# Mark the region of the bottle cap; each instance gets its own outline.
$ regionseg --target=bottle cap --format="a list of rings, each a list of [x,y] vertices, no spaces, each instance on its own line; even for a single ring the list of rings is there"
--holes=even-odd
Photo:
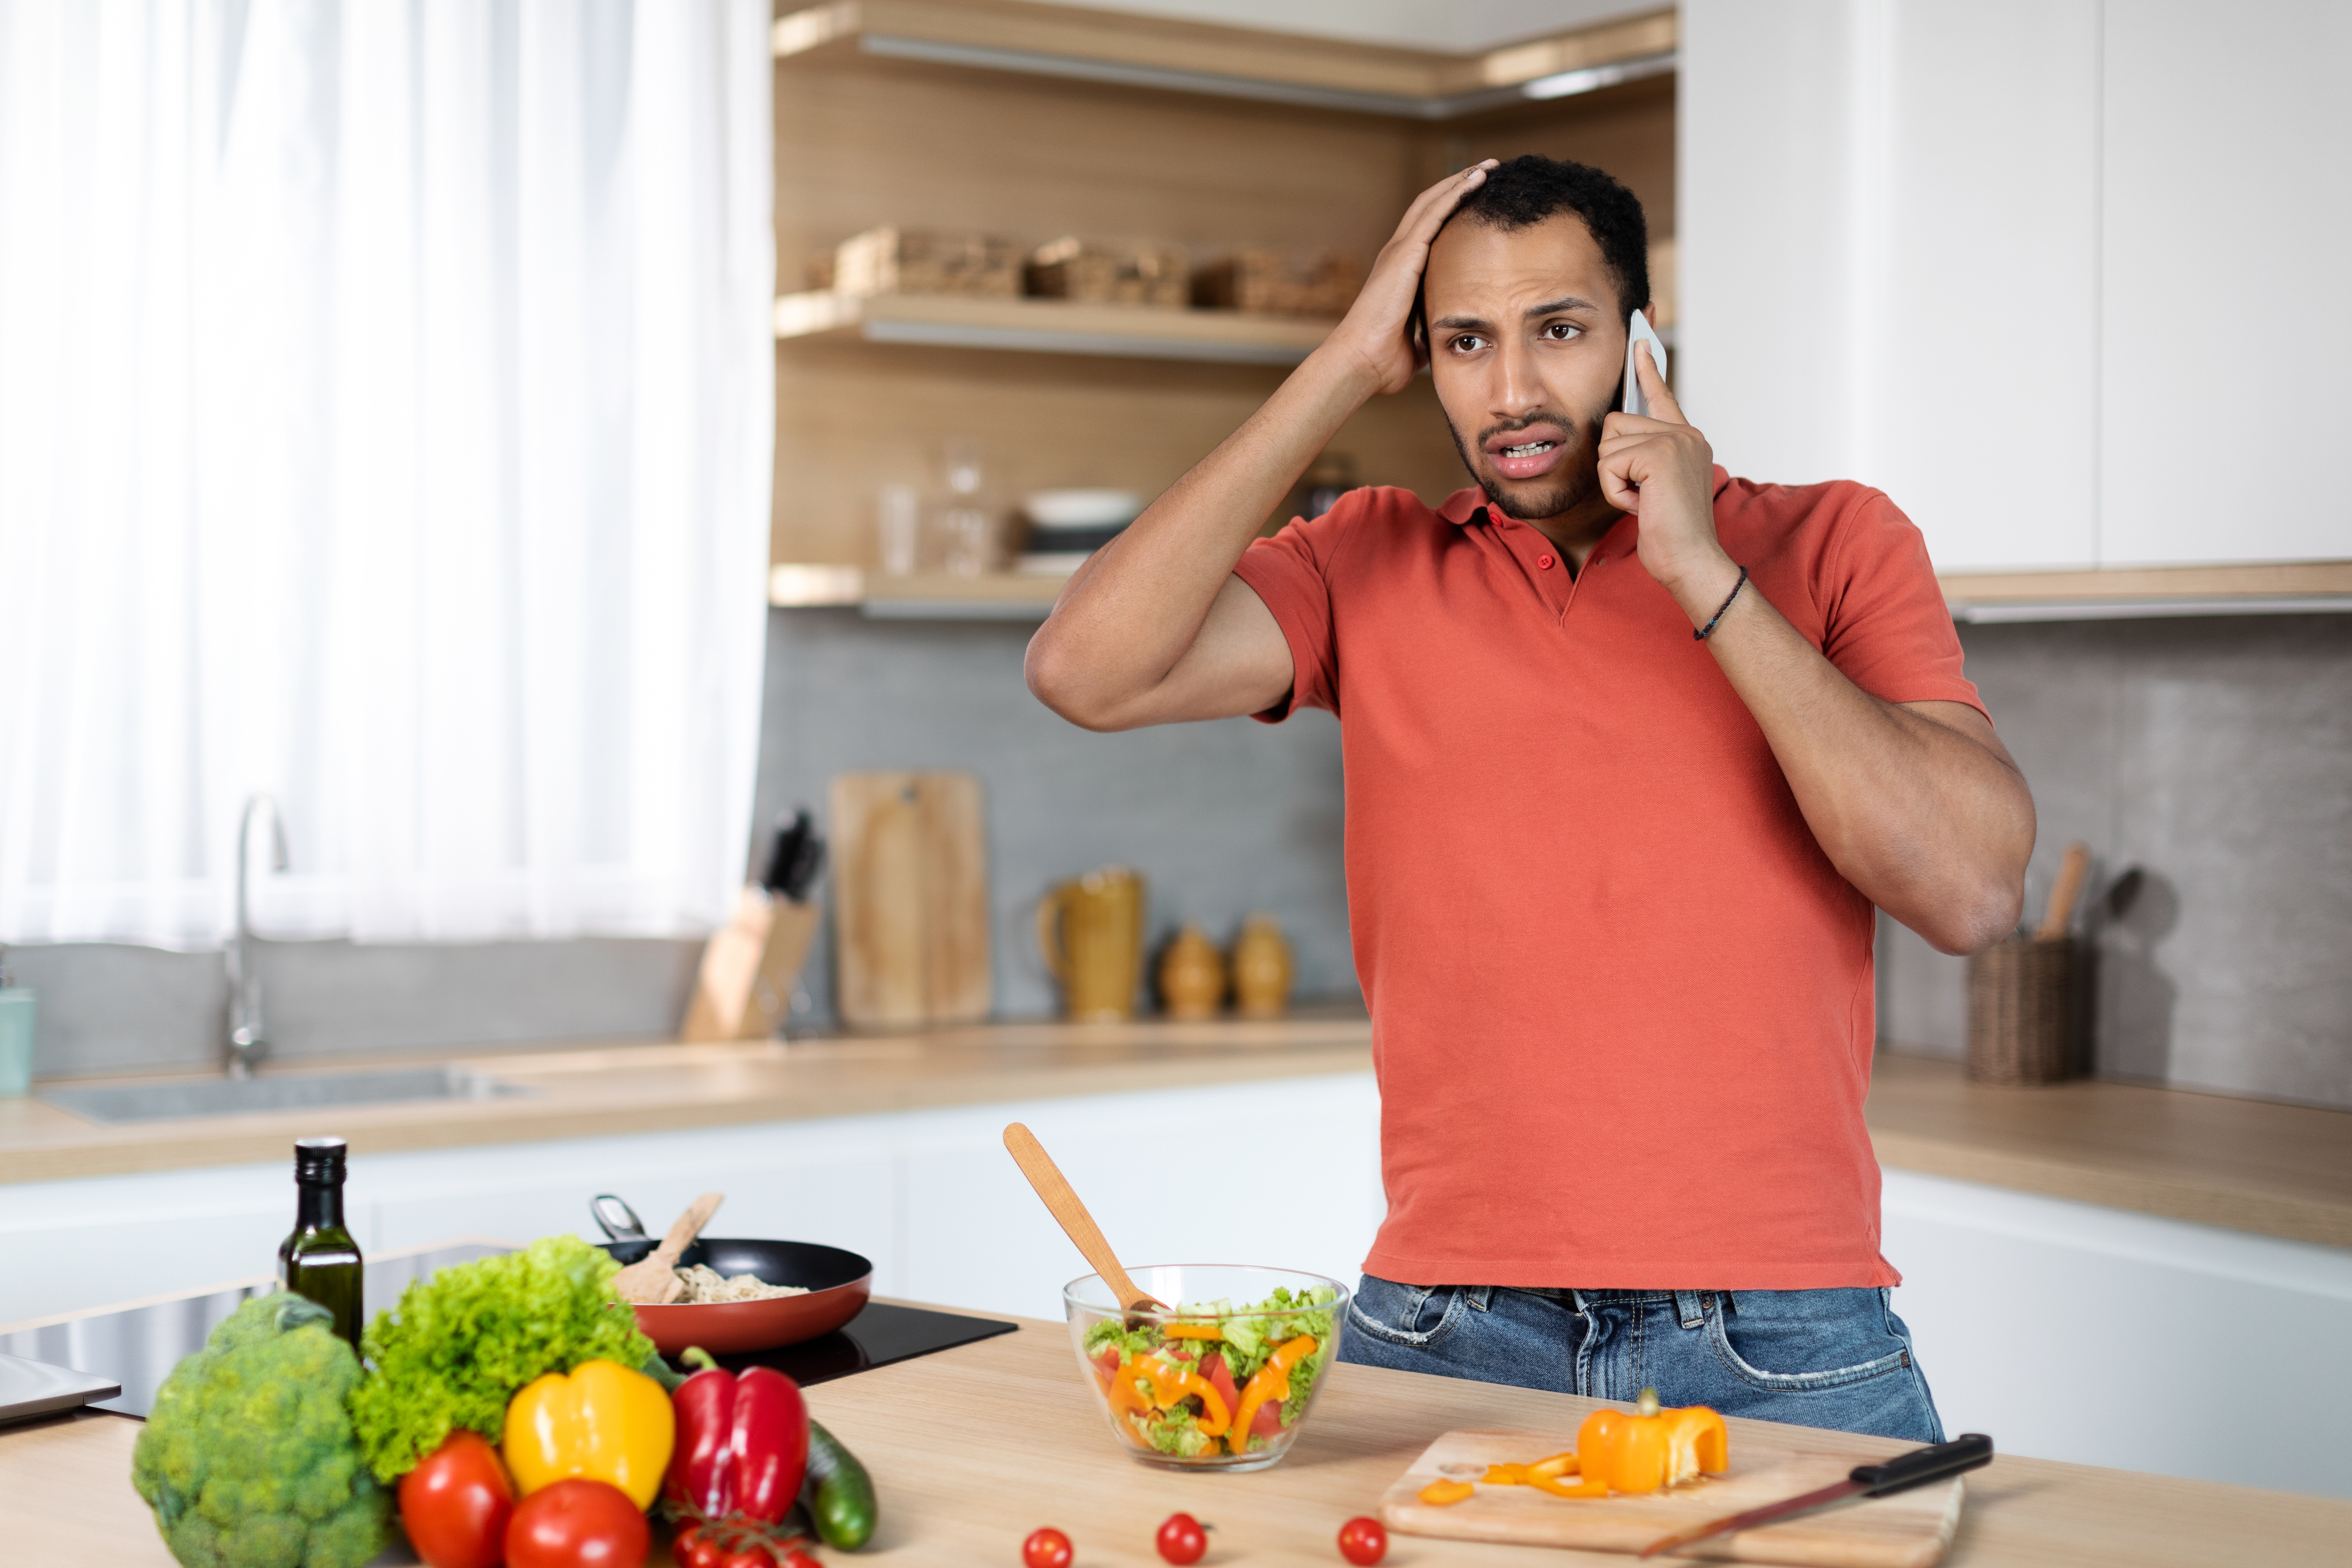
[[[338,1182],[342,1180],[345,1173],[347,1146],[346,1140],[341,1137],[327,1136],[299,1139],[295,1145],[296,1177],[298,1181],[310,1180]]]

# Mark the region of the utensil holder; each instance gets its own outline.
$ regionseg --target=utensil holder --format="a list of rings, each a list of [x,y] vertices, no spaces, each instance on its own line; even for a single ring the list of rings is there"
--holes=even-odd
[[[2011,1086],[2059,1082],[2074,1074],[2073,1002],[2081,957],[2072,937],[2044,939],[2018,936],[1972,956],[1969,962],[1969,1029],[1966,1064],[1969,1077],[1979,1082]]]

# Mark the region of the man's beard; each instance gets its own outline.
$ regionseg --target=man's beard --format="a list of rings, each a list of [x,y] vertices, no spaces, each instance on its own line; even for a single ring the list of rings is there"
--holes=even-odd
[[[1475,446],[1465,442],[1448,413],[1448,428],[1465,466],[1483,486],[1492,506],[1512,519],[1528,522],[1562,516],[1598,497],[1597,451],[1606,408],[1587,421],[1578,421],[1538,410],[1517,421],[1496,423],[1481,432]],[[1481,467],[1488,441],[1497,434],[1513,433],[1540,423],[1556,423],[1568,433],[1571,447],[1537,489],[1519,488],[1516,497],[1505,492],[1501,476]]]

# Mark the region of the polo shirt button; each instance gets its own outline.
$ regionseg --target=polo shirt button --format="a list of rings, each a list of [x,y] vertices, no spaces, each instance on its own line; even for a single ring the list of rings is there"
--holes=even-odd
[[[1549,553],[1538,555],[1538,568],[1549,570],[1554,565],[1554,559]]]

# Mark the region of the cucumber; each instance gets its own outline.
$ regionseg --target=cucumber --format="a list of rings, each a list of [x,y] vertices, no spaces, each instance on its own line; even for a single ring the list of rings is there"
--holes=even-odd
[[[837,1549],[850,1551],[861,1548],[873,1537],[877,1522],[877,1508],[871,1477],[852,1453],[812,1418],[806,1474],[800,1500],[808,1511],[823,1542]]]

